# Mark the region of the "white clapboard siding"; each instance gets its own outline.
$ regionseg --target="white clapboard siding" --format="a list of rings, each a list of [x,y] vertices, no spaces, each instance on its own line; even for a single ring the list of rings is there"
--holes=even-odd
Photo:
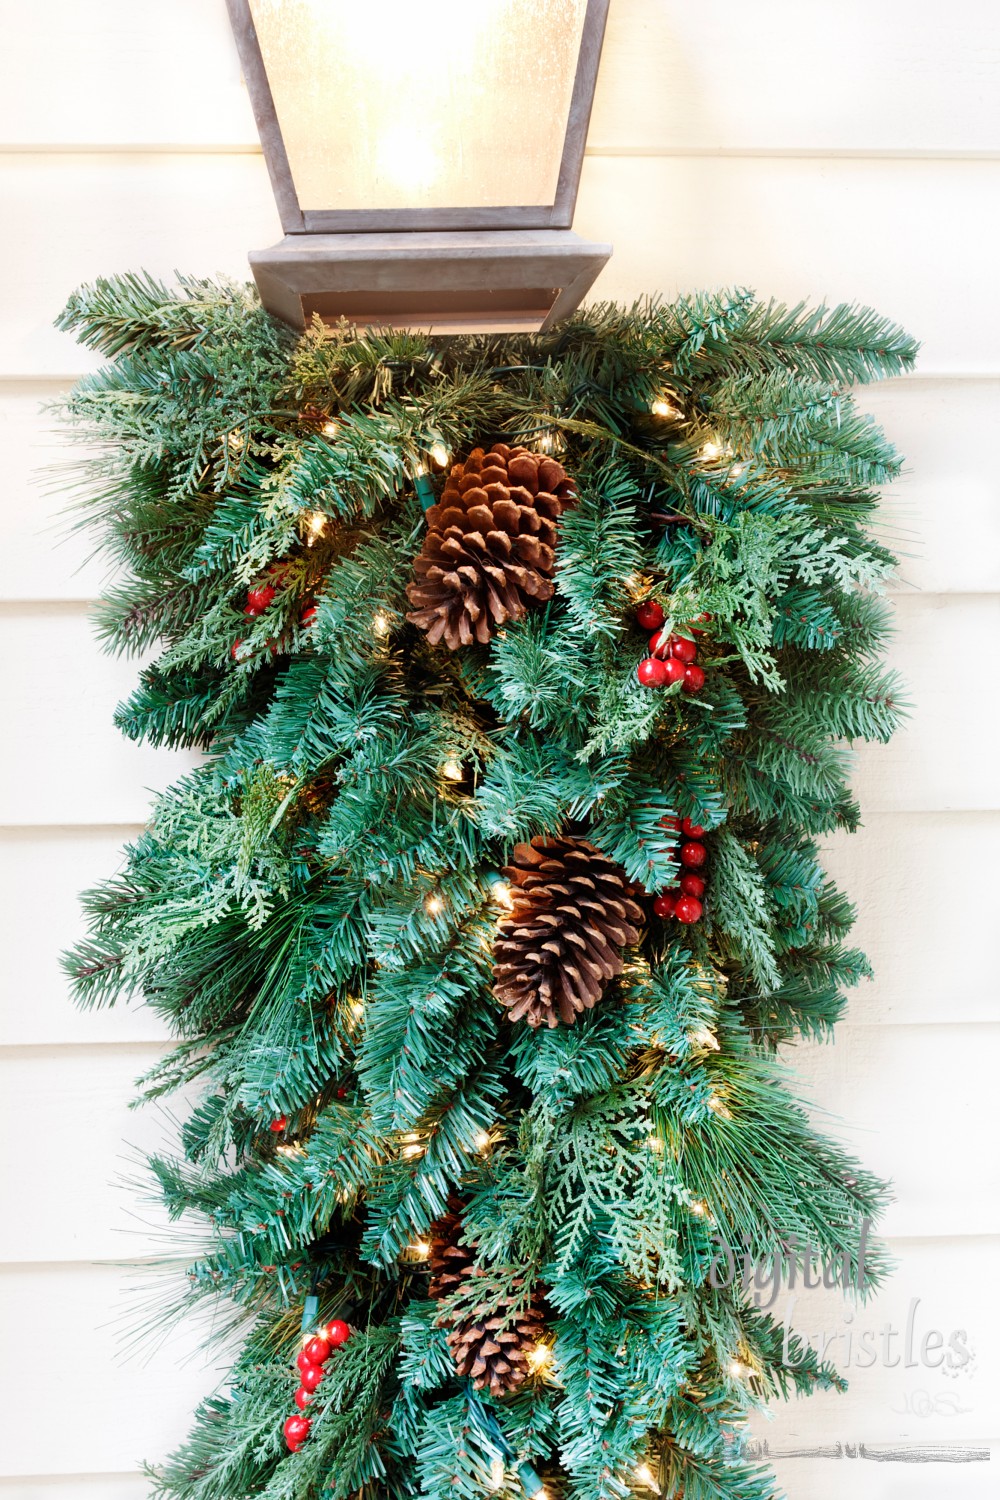
[[[1,749],[6,773],[0,783],[0,825],[135,823],[146,818],[152,788],[161,788],[177,777],[192,758],[139,746],[123,738],[110,722],[115,705],[133,687],[136,663],[104,656],[97,647],[83,606],[9,606],[0,611],[0,650],[8,665],[8,704],[14,724]],[[1000,653],[1000,597],[984,595],[950,596],[916,594],[895,599],[898,631],[891,656],[904,674],[914,715],[890,746],[864,746],[858,750],[855,782],[868,811],[1000,808],[1000,761],[985,752],[983,737],[1000,733],[1000,698],[979,693],[979,684],[988,680]],[[954,705],[976,698],[981,733],[972,736]],[[79,784],[80,755],[88,756],[86,784]]]
[[[858,918],[850,939],[867,954],[875,969],[874,981],[863,983],[851,992],[848,1015],[851,1025],[984,1023],[998,1019],[997,988],[984,981],[995,961],[995,869],[1000,840],[1000,813],[876,813],[866,809],[861,831],[829,838],[824,847],[824,866],[857,906]],[[961,924],[961,941],[956,940],[957,923]]]
[[[983,444],[1000,422],[1000,380],[936,380],[919,377],[895,380],[859,392],[859,404],[882,424],[906,460],[906,471],[889,489],[879,532],[897,547],[901,558],[899,590],[971,592],[1000,589],[1000,476],[982,463]],[[95,598],[106,575],[105,565],[93,556],[93,537],[73,530],[66,496],[58,487],[75,479],[72,468],[88,451],[59,431],[57,414],[46,405],[70,388],[65,384],[39,389],[39,382],[0,383],[0,441],[9,458],[7,482],[0,496],[0,546],[6,563],[0,582],[0,600]],[[978,537],[975,549],[967,545],[971,533]]]
[[[978,1447],[1000,1439],[996,1274],[1000,1229],[994,1160],[997,1017],[991,893],[1000,844],[996,668],[1000,630],[1000,496],[991,455],[1000,404],[1000,311],[994,249],[1000,235],[1000,12],[991,0],[846,0],[835,10],[783,0],[740,7],[727,0],[613,0],[575,227],[616,247],[596,294],[624,298],[738,283],[779,298],[865,301],[907,325],[923,343],[919,374],[862,393],[908,461],[907,476],[890,492],[885,531],[902,553],[893,658],[908,679],[914,718],[893,746],[862,749],[856,775],[865,824],[856,836],[828,840],[827,865],[860,908],[855,938],[874,960],[877,980],[856,990],[835,1044],[796,1049],[795,1072],[829,1128],[897,1186],[887,1224],[901,1269],[857,1324],[902,1323],[915,1296],[927,1327],[966,1328],[976,1359],[963,1373],[881,1368],[855,1372],[850,1394],[793,1403],[753,1429],[768,1441],[787,1500],[994,1500],[999,1446],[992,1463],[879,1463],[874,1457],[781,1457],[822,1443]],[[117,1189],[131,1150],[153,1148],[167,1124],[160,1109],[128,1112],[133,1077],[160,1055],[165,1028],[142,1008],[84,1014],[71,1009],[57,957],[83,930],[74,892],[112,873],[157,790],[177,778],[193,757],[131,746],[112,727],[113,706],[135,683],[137,663],[103,658],[85,616],[104,574],[79,537],[55,546],[58,502],[29,476],[61,453],[35,401],[53,398],[96,359],[50,325],[74,285],[132,267],[246,277],[246,252],[281,233],[222,0],[49,0],[6,17],[0,115],[0,200],[11,228],[0,254],[7,299],[0,315],[0,432],[7,460],[0,500],[0,641],[6,718],[0,769],[0,901],[6,936],[0,1046],[0,1138],[14,1144],[0,1196],[15,1206],[0,1251],[1,1500],[137,1500],[148,1492],[137,1466],[175,1446],[217,1373],[185,1358],[201,1335],[188,1325],[145,1366],[119,1360],[128,1276],[108,1260],[180,1250],[151,1207]],[[53,1380],[48,1328],[73,1331],[60,1363],[59,1422],[39,1395]],[[836,1308],[801,1315],[804,1328],[839,1326]]]
[[[38,1264],[0,1267],[0,1325],[4,1330],[4,1358],[0,1367],[0,1401],[4,1414],[3,1469],[6,1476],[134,1472],[142,1461],[162,1458],[184,1438],[197,1401],[216,1388],[228,1363],[224,1352],[199,1353],[206,1330],[186,1319],[157,1350],[161,1327],[155,1309],[166,1305],[177,1289],[179,1271],[138,1272],[115,1265]],[[131,1330],[140,1307],[151,1308],[146,1324],[150,1338],[132,1354]],[[56,1383],[67,1397],[59,1402],[59,1422],[53,1423],[50,1402],[39,1397]]]
[[[826,8],[776,0],[745,6],[711,0],[690,7],[677,0],[612,0],[589,144],[591,149],[612,151],[873,152],[975,153],[1000,150],[1000,121],[991,76],[1000,34],[997,9],[986,0],[960,0],[944,15],[935,0],[844,0],[833,22]],[[19,8],[11,17],[6,38],[10,73],[0,108],[0,143],[38,148],[48,145],[224,145],[256,149],[257,140],[222,0],[104,0],[100,7],[82,8],[72,0],[51,0],[47,5]]]
[[[16,1142],[26,1122],[45,1117],[45,1132],[23,1134],[24,1148],[11,1152],[0,1173],[4,1202],[25,1202],[37,1180],[60,1180],[64,1187],[6,1226],[0,1262],[123,1260],[168,1254],[181,1257],[199,1243],[197,1227],[165,1230],[163,1213],[143,1196],[143,1154],[163,1150],[173,1155],[177,1115],[185,1110],[182,1098],[129,1111],[136,1077],[151,1068],[163,1054],[163,1045],[69,1046],[0,1048],[0,1129],[3,1139]],[[799,1087],[811,1102],[823,1130],[855,1151],[868,1168],[892,1179],[897,1198],[882,1225],[888,1237],[1000,1234],[996,1151],[990,1132],[974,1129],[1000,1069],[1000,1026],[855,1028],[844,1025],[833,1042],[820,1047],[800,1047],[793,1055]],[[927,1171],[952,1146],[946,1170]],[[884,1108],[891,1089],[892,1111]]]
[[[156,1330],[155,1297],[166,1301],[179,1272],[135,1272],[115,1266],[35,1265],[0,1267],[0,1318],[21,1358],[4,1364],[0,1384],[5,1420],[4,1469],[7,1474],[126,1472],[142,1457],[155,1461],[175,1444],[187,1427],[196,1400],[219,1383],[227,1367],[224,1352],[192,1357],[204,1333],[188,1321],[143,1362],[127,1358],[129,1330],[141,1306],[155,1308],[148,1325]],[[969,1237],[959,1241],[921,1240],[889,1242],[899,1269],[888,1285],[854,1316],[855,1327],[904,1326],[911,1298],[920,1298],[917,1331],[965,1329],[974,1358],[963,1372],[875,1368],[853,1370],[852,1389],[846,1396],[821,1394],[774,1409],[776,1419],[763,1430],[775,1446],[836,1441],[890,1443],[910,1437],[929,1442],[982,1442],[997,1437],[994,1352],[1000,1331],[993,1269],[1000,1239]],[[51,1380],[49,1341],[38,1336],[40,1329],[72,1329],[72,1347],[61,1364],[64,1379],[73,1374],[73,1400],[61,1407],[59,1441],[54,1441],[48,1409],[36,1396]],[[954,1391],[965,1410],[957,1413],[939,1411],[915,1424],[897,1410],[903,1393],[918,1388],[937,1396]],[[844,1315],[838,1298],[818,1296],[818,1306],[797,1304],[791,1322],[804,1333],[840,1329]],[[808,1491],[792,1490],[789,1500],[807,1500]],[[788,1307],[784,1294],[775,1306],[782,1317]]]
[[[5,688],[13,723],[0,748],[0,826],[87,824],[133,824],[146,820],[153,792],[162,789],[179,776],[192,757],[135,745],[116,730],[111,720],[116,706],[134,687],[139,665],[133,660],[108,657],[99,650],[83,606],[20,606],[0,612],[0,649],[6,649]]]
[[[163,1045],[0,1047],[0,1128],[5,1141],[20,1143],[0,1161],[0,1199],[7,1204],[33,1204],[31,1212],[15,1215],[5,1224],[0,1263],[139,1259],[167,1254],[183,1256],[192,1244],[191,1236],[167,1229],[163,1207],[146,1199],[144,1160],[149,1153],[176,1150],[176,1114],[159,1104],[131,1111],[135,1080],[156,1064],[164,1053]],[[35,1198],[33,1189],[39,1180],[60,1181],[60,1191]],[[46,1129],[39,1135],[34,1122],[44,1116]]]
[[[887,1241],[897,1268],[888,1281],[864,1303],[851,1307],[837,1289],[791,1292],[785,1284],[770,1310],[774,1318],[813,1340],[821,1331],[831,1335],[826,1355],[850,1381],[849,1393],[821,1392],[786,1404],[774,1402],[772,1422],[753,1421],[754,1432],[778,1448],[799,1443],[857,1442],[888,1443],[894,1441],[971,1443],[1000,1438],[1000,1424],[995,1401],[996,1351],[1000,1328],[1000,1290],[989,1268],[1000,1249],[1000,1238],[967,1236],[960,1240],[902,1239]],[[960,1367],[932,1367],[936,1355],[929,1349],[930,1365],[920,1357],[924,1337],[931,1329],[941,1332],[946,1347],[951,1333],[963,1330],[970,1359]],[[900,1335],[889,1339],[884,1353],[880,1336],[876,1362],[866,1369],[860,1335],[866,1328],[880,1332],[889,1323]],[[921,1390],[931,1396],[933,1409],[921,1417],[914,1416],[915,1397]],[[904,1336],[912,1302],[917,1301],[909,1355]]]
[[[867,1168],[892,1181],[895,1197],[882,1224],[886,1236],[913,1236],[1000,1233],[1000,1166],[991,1132],[977,1128],[993,1091],[1000,1051],[1000,1026],[992,1024],[874,1027],[855,1028],[843,1023],[830,1043],[801,1045],[789,1054],[803,1096],[815,1109],[820,1127],[854,1151]]]
[[[163,1023],[153,1012],[136,1004],[84,1011],[71,1004],[59,955],[86,935],[79,894],[115,873],[122,863],[122,846],[140,830],[123,826],[100,829],[73,827],[0,829],[0,909],[5,914],[4,991],[9,1000],[0,1013],[0,1057],[4,1047],[79,1044],[162,1042],[168,1036]]]
[[[1000,161],[590,157],[585,163],[575,226],[583,234],[615,243],[615,253],[596,285],[595,295],[629,300],[644,294],[742,283],[779,298],[866,302],[908,326],[923,342],[924,373],[1000,373],[1000,299],[996,291],[992,246],[1000,236]],[[69,373],[89,366],[90,356],[49,326],[73,287],[100,274],[141,266],[168,276],[177,265],[244,276],[246,250],[273,242],[279,231],[264,163],[258,156],[106,154],[0,155],[0,195],[20,229],[0,249],[0,273],[19,292],[0,326],[0,375]],[[959,224],[963,261],[961,279],[953,274]]]
[[[829,840],[825,849],[825,867],[857,904],[859,916],[851,938],[872,959],[876,977],[850,992],[848,1018],[852,1026],[985,1024],[997,1018],[997,995],[982,980],[993,961],[994,867],[1000,836],[1000,814],[967,813],[867,814],[861,832]],[[9,933],[5,949],[5,988],[11,999],[0,1019],[0,1046],[161,1041],[168,1036],[163,1022],[148,1008],[122,1005],[100,1011],[81,1011],[69,1002],[58,955],[85,934],[77,895],[113,873],[120,865],[120,849],[139,828],[35,827],[0,830],[0,903]],[[963,942],[955,943],[951,902],[960,900]]]

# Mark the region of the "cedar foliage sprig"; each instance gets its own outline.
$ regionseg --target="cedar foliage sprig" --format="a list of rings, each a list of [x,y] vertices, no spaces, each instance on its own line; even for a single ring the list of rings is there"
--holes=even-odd
[[[296,340],[242,286],[134,275],[103,279],[73,296],[59,323],[110,360],[67,399],[64,416],[99,453],[86,463],[77,524],[93,526],[121,573],[99,608],[101,638],[114,651],[160,651],[117,716],[130,738],[206,752],[160,801],[117,876],[86,898],[90,935],[66,963],[83,1004],[140,994],[173,1029],[178,1047],[143,1082],[146,1097],[197,1087],[176,1154],[150,1163],[170,1215],[204,1226],[205,1243],[175,1310],[224,1299],[247,1336],[224,1393],[201,1406],[190,1438],[154,1477],[161,1500],[304,1500],[321,1490],[343,1500],[470,1499],[536,1471],[559,1498],[616,1500],[635,1492],[635,1466],[647,1464],[665,1496],[767,1500],[771,1477],[733,1456],[727,1434],[755,1402],[840,1381],[737,1286],[711,1285],[717,1235],[764,1258],[794,1240],[857,1271],[860,1221],[879,1212],[885,1187],[815,1129],[775,1055],[783,1041],[828,1034],[867,963],[846,941],[854,911],[821,869],[816,838],[857,824],[845,742],[887,739],[905,705],[880,657],[890,624],[878,592],[894,561],[867,528],[899,457],[853,401],[851,386],[911,368],[914,342],[868,308],[787,308],[739,290],[584,310],[548,335],[433,339],[411,333],[314,326]],[[551,1032],[509,1026],[491,993],[498,876],[517,842],[560,834],[587,839],[651,894],[674,877],[677,816],[704,824],[709,856],[704,922],[684,932],[651,916],[599,1006]],[[414,475],[436,443],[460,455],[497,440],[554,452],[578,485],[579,503],[562,518],[554,596],[482,647],[444,653],[406,624],[406,584],[424,532]],[[544,1288],[551,1355],[512,1396],[475,1396],[457,1376],[418,1250],[457,1190],[477,1262],[477,1318],[514,1283]],[[358,1329],[316,1395],[310,1439],[292,1456],[280,1444],[303,1300],[315,1287],[322,1317],[349,1315]],[[673,626],[710,616],[700,649],[708,680],[698,696],[648,692],[637,681],[636,601],[657,597]],[[244,615],[249,587],[275,591],[258,615]]]

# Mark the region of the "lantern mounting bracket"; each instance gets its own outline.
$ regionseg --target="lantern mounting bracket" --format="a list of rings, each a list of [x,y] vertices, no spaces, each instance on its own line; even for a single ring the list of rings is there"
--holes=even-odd
[[[531,332],[544,330],[576,308],[611,255],[611,245],[586,242],[570,230],[512,230],[289,235],[271,248],[250,253],[250,261],[265,307],[294,327],[304,327],[317,313],[326,323],[345,318],[354,323],[418,329],[441,334],[480,332]]]
[[[515,201],[427,206],[415,202],[379,207],[377,191],[354,206],[322,206],[313,180],[310,199],[303,204],[283,128],[284,114],[314,82],[297,71],[295,88],[283,73],[274,80],[267,71],[287,59],[295,69],[314,54],[294,30],[302,16],[320,17],[323,11],[289,7],[287,19],[281,17],[282,0],[226,0],[285,238],[271,248],[251,253],[250,262],[265,308],[297,328],[314,318],[451,333],[479,331],[539,331],[574,311],[613,252],[610,245],[583,241],[571,228],[599,62],[610,0],[575,0],[576,20],[572,22],[574,0],[550,0],[549,35],[562,43],[565,114],[555,139],[549,202],[517,202],[516,193],[531,194],[527,178],[510,179]],[[325,66],[336,69],[352,65],[346,53],[327,53]],[[255,16],[266,15],[270,50],[262,47]],[[337,106],[336,70],[324,76],[333,109]],[[382,127],[369,116],[361,150],[371,148],[371,132]],[[506,150],[500,115],[500,137],[489,145],[495,157]],[[334,16],[349,0],[321,0]],[[568,41],[571,26],[579,25],[578,43]],[[543,2],[536,20],[544,25],[547,7]],[[496,45],[503,49],[506,33],[499,33]]]

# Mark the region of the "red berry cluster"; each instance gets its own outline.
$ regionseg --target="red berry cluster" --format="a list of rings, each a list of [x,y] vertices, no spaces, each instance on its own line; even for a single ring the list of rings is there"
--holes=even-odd
[[[698,648],[694,640],[685,636],[663,631],[665,616],[663,609],[655,600],[647,600],[636,609],[636,620],[642,629],[652,631],[649,640],[649,655],[637,665],[637,678],[644,686],[663,687],[682,681],[684,692],[698,693],[705,684],[705,672],[696,662]],[[708,622],[710,616],[703,614],[698,617],[698,623]],[[693,634],[701,633],[692,627]]]
[[[256,585],[248,591],[243,611],[245,617],[252,620],[258,618],[266,612],[277,596],[277,588],[272,584],[265,582]],[[307,599],[304,603],[300,613],[300,625],[307,630],[313,623],[317,614],[317,606],[313,600]],[[234,641],[231,647],[230,654],[233,660],[238,662],[245,659],[243,638]],[[277,654],[280,642],[273,638],[267,643],[273,655]],[[281,576],[276,567],[272,571],[272,576]]]
[[[324,1377],[324,1366],[333,1351],[343,1345],[350,1336],[350,1329],[346,1322],[338,1319],[331,1322],[305,1344],[296,1361],[300,1377],[300,1385],[294,1396],[294,1401],[301,1414],[312,1401],[314,1393]],[[283,1423],[283,1433],[287,1448],[294,1453],[307,1438],[311,1429],[311,1420],[303,1415],[292,1414]]]
[[[673,918],[684,924],[691,924],[700,920],[703,914],[702,898],[707,884],[703,875],[707,854],[703,839],[705,831],[703,827],[694,823],[687,817],[678,824],[676,819],[665,820],[663,826],[670,827],[680,835],[679,861],[682,871],[677,885],[666,890],[656,897],[653,904],[656,915],[664,919]]]

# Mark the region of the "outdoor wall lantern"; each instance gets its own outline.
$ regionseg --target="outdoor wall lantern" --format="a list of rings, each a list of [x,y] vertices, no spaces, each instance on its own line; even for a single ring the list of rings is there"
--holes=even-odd
[[[574,310],[611,254],[611,246],[583,241],[571,228],[609,0],[226,0],[285,236],[276,246],[249,255],[264,306],[295,327],[320,317],[448,332],[539,330]]]

